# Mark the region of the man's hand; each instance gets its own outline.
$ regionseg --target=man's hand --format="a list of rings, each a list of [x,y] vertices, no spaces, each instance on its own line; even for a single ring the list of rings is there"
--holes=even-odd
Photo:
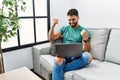
[[[54,27],[56,24],[58,24],[58,19],[55,19],[54,17],[53,22]]]

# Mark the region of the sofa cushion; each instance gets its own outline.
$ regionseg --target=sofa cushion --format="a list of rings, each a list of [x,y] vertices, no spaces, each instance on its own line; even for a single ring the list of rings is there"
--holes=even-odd
[[[46,70],[51,72],[53,68],[54,60],[54,56],[48,55],[41,55],[40,58],[39,62],[40,60],[40,66],[41,64],[43,68],[44,67]]]
[[[95,62],[94,64],[94,60],[88,67],[84,68],[83,68],[79,70],[70,71],[65,73],[65,77],[67,78],[69,75],[69,78],[71,74],[72,76],[71,77],[72,79],[70,80],[120,80],[120,75],[119,77],[120,71],[120,66],[119,65],[104,61],[105,62]],[[64,79],[67,80],[68,80],[68,79]]]
[[[64,80],[91,80],[86,78],[84,77],[83,77],[80,75],[75,74],[78,70],[79,72],[83,69],[84,69],[83,67],[82,69],[69,71],[64,74]],[[94,60],[93,60],[91,64],[89,66],[90,67],[94,67],[95,65],[100,63],[102,61]],[[85,69],[89,67],[88,66],[87,67],[86,65]],[[93,73],[93,75],[94,75],[94,74]]]
[[[50,47],[46,47],[41,49],[40,48],[40,52],[42,55],[49,54],[50,54]]]
[[[115,28],[111,30],[110,36],[107,48],[106,53],[105,60],[109,61],[120,64],[120,46],[119,48],[120,44],[120,29],[115,29]]]
[[[41,74],[40,75],[46,79],[44,80],[51,80],[51,75],[53,68],[54,60],[54,56],[48,55],[41,55],[40,58],[39,62],[40,60],[40,72]]]
[[[100,60],[104,60],[105,51],[106,49],[106,45],[107,43],[110,30],[111,29],[101,28],[92,28],[94,29],[90,28],[92,29],[87,29],[89,30],[91,34],[90,45],[90,52],[93,56],[93,58]]]

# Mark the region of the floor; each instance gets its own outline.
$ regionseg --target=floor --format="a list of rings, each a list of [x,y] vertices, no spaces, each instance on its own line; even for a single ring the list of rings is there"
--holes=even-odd
[[[41,78],[43,79],[41,80],[46,80],[41,76],[39,75],[35,72],[34,71],[32,68],[31,71]]]

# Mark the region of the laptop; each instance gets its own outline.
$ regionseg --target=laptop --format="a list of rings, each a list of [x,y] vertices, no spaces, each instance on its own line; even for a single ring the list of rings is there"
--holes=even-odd
[[[55,43],[55,47],[56,55],[59,57],[73,57],[71,56],[76,57],[81,57],[83,51],[82,50],[82,43],[66,44],[62,43]]]

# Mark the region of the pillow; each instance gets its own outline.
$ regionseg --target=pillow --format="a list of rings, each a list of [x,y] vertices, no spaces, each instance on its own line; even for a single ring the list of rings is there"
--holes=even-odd
[[[55,47],[55,43],[62,43],[62,38],[60,38],[51,42],[50,43],[50,54],[53,56],[57,55],[56,54]]]
[[[91,34],[90,45],[90,53],[92,54],[93,58],[103,61],[101,60],[104,60],[105,53],[106,47],[108,41],[108,37],[109,35],[110,29],[102,28],[92,28],[88,29]]]
[[[118,29],[114,29],[116,28],[112,29],[111,30],[110,36],[109,40],[106,52],[105,60],[119,64],[120,64],[120,28]]]

